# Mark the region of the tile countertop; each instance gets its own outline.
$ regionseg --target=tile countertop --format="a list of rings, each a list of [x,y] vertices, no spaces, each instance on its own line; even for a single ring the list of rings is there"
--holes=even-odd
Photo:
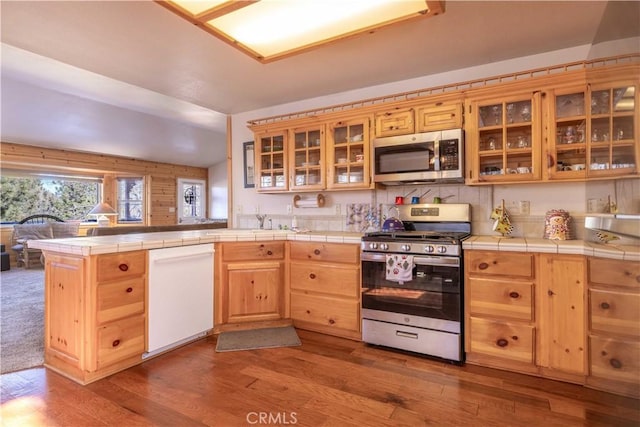
[[[552,240],[541,238],[505,238],[498,236],[471,236],[463,242],[463,249],[470,250],[487,250],[552,253],[565,254],[574,254],[635,261],[640,261],[640,245],[624,245],[612,243],[605,244],[580,240]]]
[[[288,230],[259,230],[237,229],[211,229],[209,230],[199,230],[179,231],[81,237],[54,239],[29,240],[27,244],[31,248],[39,249],[47,251],[85,256],[141,250],[221,242],[241,242],[279,240],[306,241],[360,244],[362,233],[344,232],[296,232]]]

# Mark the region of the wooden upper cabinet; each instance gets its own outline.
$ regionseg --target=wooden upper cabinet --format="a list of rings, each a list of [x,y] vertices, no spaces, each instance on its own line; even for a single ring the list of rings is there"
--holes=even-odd
[[[286,191],[289,189],[288,176],[287,151],[288,134],[285,129],[280,131],[268,132],[257,134],[255,140],[255,188],[259,191],[267,191],[271,192]]]
[[[481,99],[468,101],[467,106],[468,117],[466,133],[468,176],[470,183],[489,183],[535,181],[540,180],[542,175],[541,155],[542,154],[540,92],[530,92],[517,95],[509,95],[499,98]]]
[[[291,135],[291,141],[289,153],[289,162],[291,174],[290,185],[290,190],[320,190],[325,188],[326,175],[324,166],[325,164],[325,134],[324,125],[312,125],[314,126],[295,128],[290,131]]]
[[[370,152],[370,129],[371,117],[365,116],[328,123],[327,128],[327,165],[328,171],[326,188],[331,189],[365,189],[370,187],[372,183],[371,177]]]
[[[416,122],[416,132],[428,132],[432,131],[463,128],[463,109],[462,102],[448,103],[437,102],[432,104],[420,106],[415,108]]]
[[[376,137],[383,137],[408,134],[414,133],[416,128],[415,129],[414,108],[397,108],[386,111],[379,112],[375,114],[375,133]]]

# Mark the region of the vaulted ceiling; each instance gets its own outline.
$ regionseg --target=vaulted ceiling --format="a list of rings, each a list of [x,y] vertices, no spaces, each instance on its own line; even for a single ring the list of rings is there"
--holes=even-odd
[[[196,166],[209,166],[225,159],[226,115],[397,81],[560,49],[638,36],[640,32],[640,2],[470,1],[446,1],[443,15],[411,21],[338,42],[268,64],[262,64],[217,39],[151,1],[4,1],[0,3],[2,54],[2,141],[102,153]]]

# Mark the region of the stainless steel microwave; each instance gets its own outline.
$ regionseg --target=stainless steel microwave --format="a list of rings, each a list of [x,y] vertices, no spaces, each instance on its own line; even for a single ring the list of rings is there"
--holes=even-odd
[[[398,184],[434,182],[464,182],[464,133],[462,129],[448,130],[373,139],[373,159],[374,181],[388,185]]]

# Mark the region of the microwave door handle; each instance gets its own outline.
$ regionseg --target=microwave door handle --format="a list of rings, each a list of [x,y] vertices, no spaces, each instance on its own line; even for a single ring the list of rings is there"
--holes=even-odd
[[[434,154],[435,158],[434,163],[434,169],[435,171],[439,171],[441,170],[440,163],[440,141],[441,140],[437,139],[434,142]]]

